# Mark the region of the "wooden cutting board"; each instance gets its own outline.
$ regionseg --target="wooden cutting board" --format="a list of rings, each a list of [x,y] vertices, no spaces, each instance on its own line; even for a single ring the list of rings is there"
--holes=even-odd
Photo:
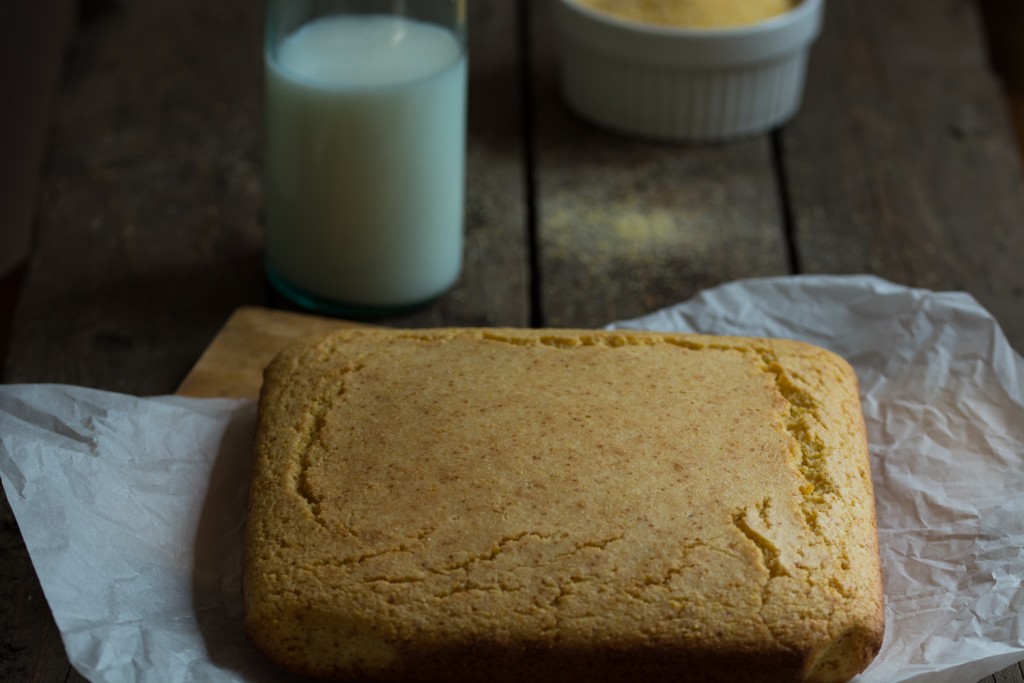
[[[366,326],[358,323],[292,312],[255,307],[243,307],[236,310],[215,337],[178,388],[176,394],[195,397],[257,398],[262,381],[263,370],[276,353],[291,343],[308,336],[328,333],[337,329]]]

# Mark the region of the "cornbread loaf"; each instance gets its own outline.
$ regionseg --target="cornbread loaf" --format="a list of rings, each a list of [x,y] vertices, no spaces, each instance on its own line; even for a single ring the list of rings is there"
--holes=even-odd
[[[437,330],[351,330],[288,348],[267,369],[261,397],[244,566],[245,623],[249,639],[282,668],[334,680],[499,681],[847,681],[869,663],[880,646],[883,628],[880,564],[864,424],[853,369],[835,354],[805,344],[779,340],[633,332],[445,329]]]
[[[753,24],[787,12],[795,7],[799,0],[576,0],[581,4],[602,12],[625,19],[644,23],[687,28],[708,29],[733,27]]]

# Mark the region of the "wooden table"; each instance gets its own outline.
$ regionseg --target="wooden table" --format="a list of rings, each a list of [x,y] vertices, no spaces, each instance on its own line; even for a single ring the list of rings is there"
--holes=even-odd
[[[996,315],[1017,350],[1024,349],[1024,184],[1009,125],[986,55],[978,9],[973,3],[926,0],[829,0],[824,34],[814,49],[803,110],[779,132],[725,145],[656,144],[622,138],[587,125],[565,110],[556,90],[556,40],[548,1],[472,0],[466,266],[457,288],[421,311],[381,322],[393,325],[598,326],[686,299],[703,288],[738,278],[796,273],[871,273],[911,286],[969,291]],[[63,382],[144,395],[172,392],[232,311],[243,305],[284,305],[266,285],[261,269],[262,151],[261,10],[242,0],[166,0],[146,3],[90,2],[70,42],[38,200],[37,233],[14,324],[4,376],[6,382]],[[70,668],[6,500],[0,530],[0,681],[80,681]],[[1023,682],[1018,665],[986,681]]]

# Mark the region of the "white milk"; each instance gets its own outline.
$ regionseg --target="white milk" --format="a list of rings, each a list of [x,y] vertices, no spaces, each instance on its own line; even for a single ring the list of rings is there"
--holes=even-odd
[[[282,40],[276,57],[267,55],[267,204],[266,255],[268,268],[287,284],[328,300],[358,307],[397,307],[426,301],[450,287],[459,275],[462,258],[466,88],[466,57],[455,36],[443,27],[391,16],[330,16],[312,21]]]

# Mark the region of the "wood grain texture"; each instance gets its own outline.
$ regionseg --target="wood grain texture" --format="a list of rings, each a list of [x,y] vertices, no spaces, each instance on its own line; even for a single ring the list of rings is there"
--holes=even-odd
[[[141,395],[172,393],[236,307],[276,300],[262,274],[262,4],[233,0],[211,4],[197,0],[131,3],[114,1],[88,4],[66,55],[68,67],[56,107],[37,217],[37,235],[14,321],[3,378],[7,382],[61,382]],[[404,325],[465,324],[524,325],[529,320],[522,140],[515,11],[509,2],[473,0],[472,10],[467,196],[466,266],[457,288],[429,306],[391,322]],[[0,680],[81,681],[70,668],[5,498],[0,545],[11,580],[0,584]]]
[[[549,2],[531,1],[530,48],[535,156],[536,222],[544,325],[591,327],[634,316],[687,299],[701,289],[737,278],[789,273],[783,214],[769,137],[763,136],[730,144],[690,145],[641,140],[600,129],[570,111],[559,96],[557,34]]]
[[[229,314],[239,305],[261,303],[266,293],[260,266],[261,161],[261,13],[245,3],[156,2],[152,3],[104,3],[80,25],[70,45],[65,80],[58,103],[37,223],[37,236],[12,337],[6,380],[65,382],[137,394],[171,392]]]
[[[57,99],[36,222],[36,237],[14,322],[4,378],[7,382],[65,382],[138,394],[170,393],[234,307],[262,301],[264,288],[259,269],[260,131],[260,13],[220,3],[108,3],[86,4],[66,54],[64,80]],[[82,681],[68,664],[60,637],[33,572],[23,569],[20,580],[0,582],[0,681]],[[28,563],[25,548],[3,499],[5,522],[0,540],[6,567]]]
[[[65,45],[73,23],[75,4],[74,0],[52,0],[46,3],[3,3],[0,7],[0,87],[7,95],[7,106],[0,108],[0,204],[0,281],[29,258],[34,208],[53,102],[61,74]],[[4,341],[0,333],[0,348]]]
[[[0,488],[0,576],[0,681],[33,681],[77,683],[84,680],[71,670],[56,625],[37,578],[4,491]]]
[[[21,309],[28,313],[15,320],[6,381],[59,381],[136,394],[171,392],[223,322],[240,305],[259,305],[271,298],[261,266],[262,159],[262,17],[246,2],[206,4],[197,1],[118,5],[82,28],[72,43],[69,72],[57,115],[33,261],[26,278]],[[432,304],[389,322],[404,325],[525,325],[529,318],[528,264],[523,183],[522,114],[519,99],[514,7],[508,3],[474,1],[472,13],[469,130],[465,269],[455,288]],[[48,339],[63,339],[64,345],[46,344]],[[202,45],[215,52],[201,57]]]
[[[1024,346],[1024,191],[1020,162],[997,81],[988,66],[975,5],[963,2],[933,3],[903,0],[882,3],[857,0],[831,0],[828,7],[824,33],[812,56],[805,108],[781,138],[799,262],[805,273],[872,273],[904,284],[940,290],[966,290],[994,313],[1018,350]]]
[[[176,391],[180,395],[202,398],[257,398],[262,384],[263,370],[276,354],[288,345],[305,338],[326,334],[340,329],[361,325],[353,322],[259,307],[244,307],[235,311],[202,354]]]
[[[804,107],[794,121],[778,133],[728,145],[671,145],[628,139],[593,127],[566,110],[557,92],[556,35],[544,0],[471,0],[466,267],[454,290],[415,313],[378,322],[397,326],[498,325],[597,326],[685,299],[704,287],[732,279],[792,272],[868,272],[913,285],[970,291],[997,314],[1019,350],[1024,344],[1022,245],[1024,241],[1024,187],[1008,121],[988,66],[974,2],[829,0],[824,34],[814,49]],[[282,303],[268,289],[262,274],[262,18],[259,4],[240,1],[161,0],[145,3],[108,0],[86,3],[67,58],[38,205],[37,236],[12,328],[6,382],[65,382],[143,395],[173,392],[195,363],[220,369],[182,390],[194,393],[251,391],[254,374],[273,347],[306,328],[282,312],[268,348],[234,337],[255,362],[229,386],[220,352],[207,347],[239,307]],[[81,681],[71,670],[6,500],[0,508],[0,680]],[[987,683],[1024,683],[1019,665],[991,677]]]
[[[1018,663],[983,679],[980,683],[1024,683],[1024,663]]]

